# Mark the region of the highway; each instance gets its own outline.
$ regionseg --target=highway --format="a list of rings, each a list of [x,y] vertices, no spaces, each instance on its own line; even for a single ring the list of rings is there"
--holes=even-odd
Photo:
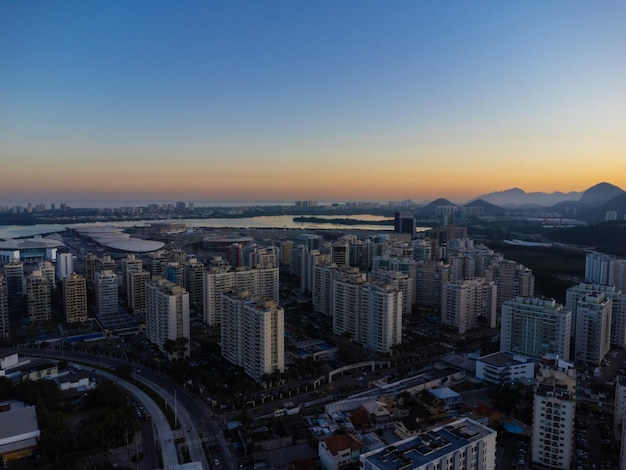
[[[221,467],[228,470],[236,470],[236,465],[220,429],[220,424],[208,406],[193,394],[189,392],[160,373],[144,368],[137,372],[133,372],[131,376],[160,395],[175,412],[182,430],[172,430],[163,412],[154,401],[140,389],[128,381],[125,381],[105,370],[113,371],[119,365],[128,364],[128,361],[113,357],[65,350],[61,351],[48,349],[20,348],[19,353],[28,356],[71,361],[86,364],[95,369],[97,374],[107,377],[133,394],[145,405],[152,417],[160,444],[165,468],[172,468],[179,463],[175,443],[176,437],[184,437],[187,443],[192,461],[200,462],[205,470],[212,469],[203,449],[203,443],[209,444],[217,442],[222,450],[214,455],[221,461]],[[205,430],[205,435],[201,436],[201,430]]]

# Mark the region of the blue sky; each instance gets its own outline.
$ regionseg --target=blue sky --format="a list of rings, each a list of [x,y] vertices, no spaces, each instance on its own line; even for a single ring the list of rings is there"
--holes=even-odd
[[[112,1],[4,2],[0,4],[0,158],[5,181],[0,189],[0,202],[36,198],[221,199],[264,199],[375,200],[447,197],[461,199],[517,185],[529,191],[582,190],[602,180],[626,188],[626,3],[615,1],[592,2],[340,1],[269,1]]]

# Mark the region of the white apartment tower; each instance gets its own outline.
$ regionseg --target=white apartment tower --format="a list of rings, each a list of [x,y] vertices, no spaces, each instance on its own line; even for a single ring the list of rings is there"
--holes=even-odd
[[[49,321],[52,315],[51,298],[51,292],[48,280],[40,271],[34,271],[27,277],[27,293],[28,313],[29,321],[35,323]]]
[[[604,358],[610,349],[612,300],[603,293],[591,293],[587,295],[582,299],[578,300],[576,310],[575,362],[595,366],[600,366]]]
[[[553,299],[545,299],[521,297],[505,302],[502,307],[500,350],[531,357],[538,360],[548,353],[556,354],[565,360],[570,359],[571,313]]]
[[[128,274],[131,271],[140,271],[143,269],[143,265],[142,260],[138,258],[133,254],[129,254],[127,257],[121,260],[122,287],[123,287],[125,293],[128,293],[129,289],[129,285]]]
[[[212,266],[204,274],[204,322],[211,326],[219,325],[221,321],[222,295],[224,293],[246,290],[252,297],[258,297],[264,301],[272,301],[277,305],[279,301],[279,268],[231,269],[228,265]]]
[[[74,273],[62,280],[65,319],[67,323],[82,322],[86,321],[88,317],[87,300],[87,289],[85,276]]]
[[[497,312],[501,312],[501,307],[504,302],[514,299],[519,296],[522,297],[534,297],[535,279],[531,269],[510,260],[502,260],[493,264],[486,269],[485,276],[488,280],[494,281],[498,287]]]
[[[188,357],[190,352],[190,330],[189,307],[189,297],[184,288],[162,278],[158,278],[146,282],[146,336],[152,342],[170,359],[182,359]]]
[[[390,286],[367,283],[362,286],[360,294],[360,303],[362,322],[357,328],[358,336],[354,339],[367,349],[382,353],[389,353],[395,345],[401,344],[402,340],[402,292],[394,289]]]
[[[261,381],[266,374],[284,371],[284,310],[276,305],[273,301],[262,301],[254,300],[247,292],[243,291],[237,294],[233,293],[223,294],[222,307],[221,340],[222,356],[230,362],[243,368],[246,374],[257,381]]]
[[[442,296],[441,309],[441,322],[458,330],[461,335],[469,330],[480,327],[496,328],[496,311],[497,289],[495,282],[480,278],[466,279],[459,282],[448,282],[445,286]]]
[[[553,354],[544,358],[536,376],[537,383],[534,396],[531,453],[532,467],[567,470],[571,468],[574,451],[575,412],[576,408],[576,372],[573,364],[560,360]]]
[[[7,287],[6,280],[3,274],[0,274],[0,339],[7,339],[9,336],[9,322],[8,299],[8,292]]]
[[[58,252],[56,259],[56,274],[57,280],[62,280],[71,275],[74,271],[73,261],[72,254],[68,252]]]
[[[118,312],[118,281],[117,274],[113,271],[107,270],[96,273],[94,280],[96,301],[96,309],[98,315],[116,315]]]
[[[622,347],[626,346],[626,296],[614,286],[608,286],[596,284],[582,283],[567,289],[566,294],[566,308],[572,311],[572,334],[574,337],[576,333],[577,315],[577,303],[587,295],[595,293],[602,293],[612,300],[611,321],[611,345]]]

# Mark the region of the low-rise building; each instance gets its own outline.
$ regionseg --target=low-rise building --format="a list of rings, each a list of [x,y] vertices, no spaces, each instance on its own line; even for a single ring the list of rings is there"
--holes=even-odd
[[[34,454],[40,434],[35,406],[24,406],[20,404],[11,404],[10,409],[0,413],[0,456],[5,465],[10,461],[29,457]]]
[[[501,385],[512,382],[519,381],[526,381],[534,379],[535,363],[533,359],[514,353],[503,351],[499,351],[479,358],[476,362],[476,379]]]
[[[365,445],[352,434],[336,434],[320,441],[318,447],[321,467],[325,470],[338,470],[348,466],[353,465],[358,462],[359,457]]]

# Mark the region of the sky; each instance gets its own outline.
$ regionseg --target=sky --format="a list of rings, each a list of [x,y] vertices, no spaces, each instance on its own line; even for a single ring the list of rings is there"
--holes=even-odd
[[[181,0],[0,1],[0,204],[13,201],[150,200],[293,200],[346,201],[433,200],[441,196],[459,202],[485,193],[519,187],[528,192],[580,191],[605,180],[626,190],[626,4],[617,0],[594,2],[573,0],[483,1],[262,0]]]

